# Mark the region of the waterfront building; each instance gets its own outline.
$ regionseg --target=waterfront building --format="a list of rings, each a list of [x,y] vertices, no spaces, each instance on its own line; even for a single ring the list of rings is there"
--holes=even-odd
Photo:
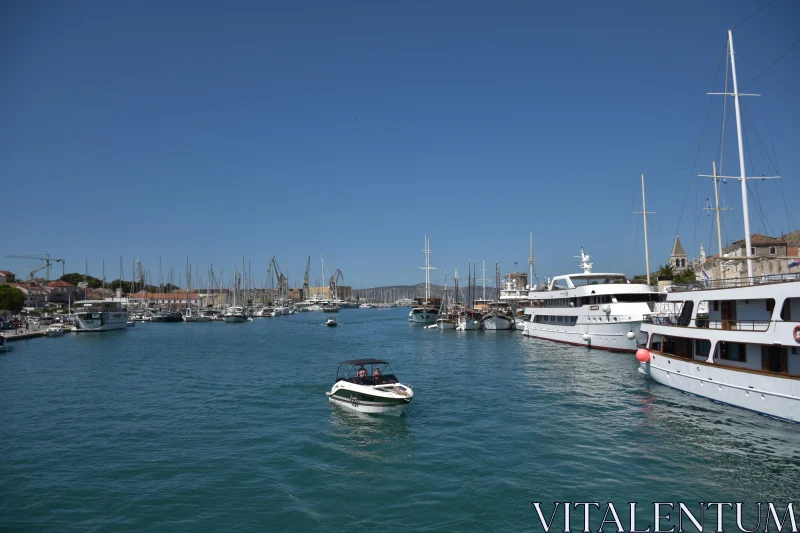
[[[15,282],[15,274],[9,271],[4,270],[0,270],[0,284],[10,284]]]

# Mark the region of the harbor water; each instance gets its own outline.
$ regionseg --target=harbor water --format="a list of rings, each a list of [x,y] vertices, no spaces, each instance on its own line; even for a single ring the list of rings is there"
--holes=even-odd
[[[14,351],[0,356],[0,529],[7,531],[375,531],[542,531],[532,502],[606,502],[626,508],[628,502],[786,502],[800,495],[800,431],[797,426],[687,395],[652,382],[639,375],[634,357],[528,339],[513,331],[465,332],[427,330],[406,322],[408,309],[340,311],[338,328],[325,328],[322,313],[306,313],[239,324],[211,323],[143,323],[123,331],[18,341]],[[329,404],[325,393],[333,385],[339,361],[367,357],[386,358],[402,381],[414,387],[415,397],[404,417],[364,416]]]

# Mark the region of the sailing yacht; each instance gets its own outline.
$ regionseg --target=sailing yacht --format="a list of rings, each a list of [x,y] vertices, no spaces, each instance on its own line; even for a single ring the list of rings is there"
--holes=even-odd
[[[429,238],[425,235],[425,249],[423,250],[425,258],[425,266],[419,268],[425,270],[425,295],[424,299],[416,298],[416,307],[413,307],[410,313],[410,321],[414,323],[423,324],[430,324],[435,323],[439,313],[439,299],[431,299],[430,294],[430,270],[436,269],[430,265],[430,252]]]
[[[800,300],[800,274],[775,274],[754,276],[749,220],[747,181],[745,170],[744,149],[732,31],[728,30],[728,44],[736,118],[740,175],[725,178],[740,180],[744,223],[747,278],[721,279],[672,287],[667,296],[668,312],[647,315],[641,327],[645,336],[636,355],[640,363],[640,372],[658,382],[679,390],[791,422],[800,423]]]

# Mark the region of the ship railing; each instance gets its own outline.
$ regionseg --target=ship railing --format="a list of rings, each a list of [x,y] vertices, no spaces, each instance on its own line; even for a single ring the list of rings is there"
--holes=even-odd
[[[720,330],[741,331],[764,332],[768,330],[773,321],[768,319],[760,320],[755,319],[741,320],[730,319],[716,320],[711,320],[702,317],[695,319],[694,327],[700,328]],[[658,325],[681,327],[690,327],[692,319],[684,317],[679,313],[653,313],[644,315],[643,322]]]
[[[792,282],[800,281],[800,273],[788,273],[786,274],[767,274],[759,276],[734,278],[693,281],[686,283],[680,283],[672,285],[669,290],[673,292],[693,291],[698,290],[730,288],[744,287],[754,285],[761,285]]]

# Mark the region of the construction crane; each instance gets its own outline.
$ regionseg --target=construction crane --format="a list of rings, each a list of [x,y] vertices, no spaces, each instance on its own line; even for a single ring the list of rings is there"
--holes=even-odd
[[[343,280],[343,275],[340,269],[336,269],[334,273],[331,277],[329,282],[330,294],[332,298],[338,298],[337,288],[338,284],[338,281]]]
[[[308,293],[309,283],[310,265],[311,267],[310,259],[311,261],[311,257],[309,254],[308,258],[307,265],[305,272],[303,284],[303,294],[305,295]]]
[[[34,274],[42,270],[46,269],[46,279],[50,281],[51,267],[51,263],[62,263],[62,277],[64,274],[64,270],[65,260],[61,258],[53,258],[48,254],[43,254],[43,256],[37,255],[8,255],[5,257],[23,259],[30,259],[42,261],[45,263],[41,268],[35,269],[30,272],[30,279],[32,279]]]
[[[270,261],[270,265],[269,269],[273,272],[278,282],[278,287],[279,295],[284,298],[288,292],[288,278],[284,275],[280,269],[276,260],[275,256],[273,256]]]

